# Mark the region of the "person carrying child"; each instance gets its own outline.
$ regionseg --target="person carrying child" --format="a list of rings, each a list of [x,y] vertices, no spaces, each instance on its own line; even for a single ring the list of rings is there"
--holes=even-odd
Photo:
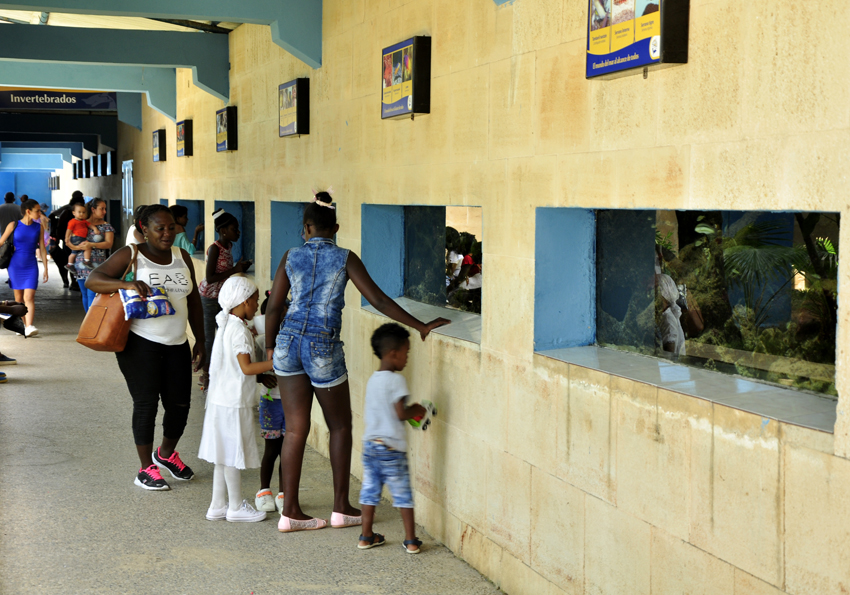
[[[258,308],[259,294],[253,282],[243,277],[233,276],[226,280],[219,291],[218,300],[222,310],[215,318],[219,328],[214,341],[210,369],[211,374],[202,435],[198,457],[215,464],[212,500],[205,517],[209,520],[226,520],[232,522],[257,522],[266,519],[266,512],[256,510],[241,495],[241,469],[260,467],[259,455],[256,443],[253,412],[256,390],[255,376],[272,370],[272,361],[251,362],[255,349],[252,335],[245,322],[252,319]]]
[[[255,497],[255,508],[267,512],[282,511],[284,498],[283,474],[282,469],[278,468],[279,490],[275,497],[270,488],[271,480],[277,460],[280,455],[286,431],[285,419],[281,402],[280,393],[275,376],[265,374],[258,377],[261,383],[259,412],[260,434],[264,442],[264,448],[260,468],[260,488]],[[255,345],[258,351],[258,361],[268,359],[265,349],[265,314],[268,303],[268,291],[261,307],[261,314],[254,318],[254,327],[258,334],[255,339]]]
[[[385,537],[372,529],[376,506],[380,503],[383,484],[389,487],[393,500],[393,506],[399,509],[403,520],[405,532],[404,548],[407,553],[418,554],[422,543],[415,535],[414,508],[406,452],[405,421],[425,415],[426,411],[421,404],[405,404],[409,393],[405,379],[399,372],[406,366],[410,347],[409,333],[396,323],[387,323],[378,328],[372,335],[371,346],[380,363],[379,369],[373,373],[367,384],[365,397],[364,416],[365,425],[362,450],[363,476],[359,502],[362,506],[362,532],[359,538],[358,549],[368,549],[385,544]]]
[[[404,310],[377,286],[356,254],[336,245],[334,238],[339,229],[333,200],[328,192],[318,192],[304,209],[303,222],[304,245],[285,252],[275,275],[266,316],[266,348],[277,375],[287,427],[287,437],[283,444],[281,456],[284,479],[285,502],[278,528],[282,532],[320,529],[328,525],[326,520],[307,516],[300,507],[298,493],[305,447],[310,428],[310,415],[314,393],[322,409],[329,432],[329,451],[333,476],[334,501],[330,524],[337,528],[361,525],[361,511],[350,504],[349,497],[352,421],[349,385],[342,342],[340,338],[345,287],[349,279],[373,307],[383,314],[416,330],[424,340],[433,329],[448,324],[449,320],[438,318],[425,324]],[[284,303],[291,290],[291,306]]]
[[[94,226],[87,220],[90,216],[88,207],[84,204],[74,204],[73,213],[74,218],[69,221],[64,241],[67,246],[76,246],[88,241],[89,228]],[[90,270],[94,268],[91,259],[91,254],[92,248],[88,246],[83,250],[72,250],[65,268],[72,271],[76,271],[75,262],[77,257],[82,251],[83,257],[83,268]],[[91,242],[96,243],[103,241],[103,237],[99,233],[92,238]]]

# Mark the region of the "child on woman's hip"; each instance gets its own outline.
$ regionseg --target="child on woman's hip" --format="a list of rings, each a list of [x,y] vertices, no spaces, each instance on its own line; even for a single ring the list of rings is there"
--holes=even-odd
[[[385,537],[372,529],[376,505],[380,502],[382,489],[385,483],[389,488],[393,499],[393,506],[400,510],[405,530],[404,548],[407,553],[418,554],[422,543],[416,536],[412,494],[406,454],[405,421],[427,413],[420,404],[407,405],[405,401],[409,394],[404,377],[399,373],[406,365],[410,346],[409,333],[396,323],[387,323],[378,328],[370,339],[374,353],[380,360],[380,367],[370,378],[367,384],[365,400],[365,428],[363,436],[363,480],[360,495],[360,503],[362,507],[362,533],[359,538],[358,549],[368,549],[385,543]]]

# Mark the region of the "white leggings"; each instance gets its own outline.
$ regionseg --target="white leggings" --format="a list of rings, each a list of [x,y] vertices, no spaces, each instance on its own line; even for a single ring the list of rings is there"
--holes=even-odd
[[[216,464],[214,469],[213,482],[213,492],[210,508],[217,509],[223,508],[227,502],[230,511],[235,511],[239,509],[242,503],[241,484],[241,470],[234,467]]]

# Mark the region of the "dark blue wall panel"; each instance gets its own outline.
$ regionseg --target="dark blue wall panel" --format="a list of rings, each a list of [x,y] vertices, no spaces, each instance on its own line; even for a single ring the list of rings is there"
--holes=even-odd
[[[296,202],[273,202],[271,204],[271,260],[270,275],[273,280],[282,258],[288,250],[303,244],[302,238],[304,203]]]
[[[404,232],[404,206],[368,205],[361,206],[361,258],[368,272],[379,287],[391,298],[401,297],[404,293],[404,269],[405,255]],[[364,297],[362,303],[367,304]]]
[[[534,316],[534,350],[538,351],[550,349],[589,345],[595,343],[596,311],[595,215],[593,210],[572,208],[537,208],[536,216]]]

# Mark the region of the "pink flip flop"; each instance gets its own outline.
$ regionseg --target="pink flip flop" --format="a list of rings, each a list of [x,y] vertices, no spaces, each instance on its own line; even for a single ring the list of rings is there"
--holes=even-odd
[[[326,527],[328,523],[324,519],[313,518],[306,520],[296,520],[282,515],[278,524],[278,528],[280,532],[290,532],[310,530],[317,530]]]
[[[332,512],[330,523],[332,528],[342,528],[362,525],[362,515],[358,516],[353,516],[342,514],[343,513]]]

